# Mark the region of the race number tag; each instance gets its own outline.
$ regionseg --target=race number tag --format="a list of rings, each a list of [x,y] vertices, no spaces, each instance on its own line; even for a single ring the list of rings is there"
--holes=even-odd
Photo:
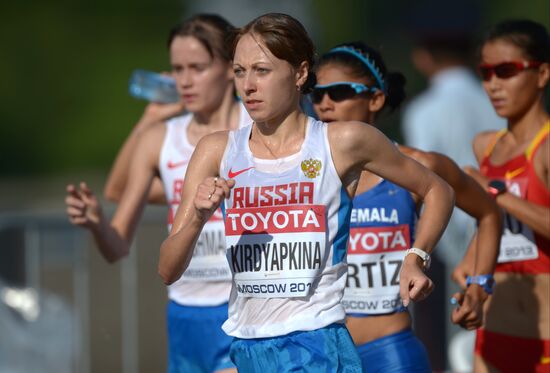
[[[227,255],[239,296],[263,298],[292,297],[301,297],[309,295],[314,281],[320,276],[325,260],[326,239],[325,206],[321,205],[284,205],[286,206],[228,209],[226,215],[226,229]]]
[[[505,218],[505,226],[501,241],[499,255],[497,261],[499,263],[538,259],[538,250],[532,230],[510,215],[506,213]]]
[[[181,281],[186,282],[205,282],[231,281],[231,272],[225,255],[226,247],[224,232],[223,216],[219,208],[209,221],[205,225],[200,235],[194,250],[193,255],[188,267],[181,277]]]
[[[499,254],[497,262],[501,263],[538,259],[538,251],[532,230],[510,214],[505,213],[504,218],[504,225]],[[512,180],[506,180],[507,187],[507,191],[523,199],[526,199],[527,182],[527,178],[519,178]]]
[[[399,290],[399,275],[406,250],[410,247],[410,238],[409,225],[403,223],[402,225],[383,227],[369,227],[351,228],[350,233],[350,239],[348,247],[348,275],[344,297],[342,303],[347,313],[370,314],[385,314],[394,312],[402,308]]]

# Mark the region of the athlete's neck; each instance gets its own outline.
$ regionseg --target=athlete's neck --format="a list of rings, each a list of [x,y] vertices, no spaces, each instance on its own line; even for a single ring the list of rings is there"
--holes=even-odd
[[[234,96],[233,87],[231,84],[227,89],[223,97],[221,104],[211,111],[197,112],[193,113],[193,123],[201,127],[205,127],[208,126],[208,131],[210,132],[237,128],[237,124],[239,119],[238,103]]]
[[[305,138],[308,117],[298,108],[288,114],[263,122],[254,122],[250,140],[254,145],[265,148],[273,158],[279,158],[293,154],[299,151]]]
[[[517,142],[521,143],[529,141],[537,134],[541,127],[547,123],[550,119],[550,115],[544,110],[544,106],[542,100],[539,100],[524,113],[513,118],[508,118],[508,130]]]

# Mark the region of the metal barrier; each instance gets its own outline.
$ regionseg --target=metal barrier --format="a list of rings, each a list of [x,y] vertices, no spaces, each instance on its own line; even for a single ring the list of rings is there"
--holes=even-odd
[[[128,373],[158,371],[166,371],[165,311],[166,295],[164,286],[156,273],[159,246],[166,235],[165,209],[152,207],[147,209],[128,257],[116,264],[109,264],[100,256],[91,236],[86,230],[71,225],[63,212],[0,213],[0,240],[2,244],[0,258],[0,276],[9,286],[35,289],[39,299],[45,299],[50,295],[62,300],[74,316],[67,321],[70,331],[71,351],[66,351],[60,358],[68,358],[71,372],[119,372]]]
[[[0,277],[13,286],[33,288],[41,297],[52,293],[65,301],[74,316],[69,319],[71,334],[71,351],[66,351],[62,357],[70,356],[70,372],[116,372],[129,373],[166,371],[167,350],[165,320],[166,289],[157,274],[158,250],[161,242],[166,236],[166,211],[164,207],[148,206],[137,232],[129,256],[114,264],[108,264],[100,255],[90,234],[86,230],[70,225],[64,212],[0,213]],[[438,285],[441,294],[436,292],[426,301],[418,305],[430,312],[418,312],[415,318],[416,331],[431,352],[432,364],[446,366],[447,355],[446,344],[455,332],[445,334],[444,327],[458,329],[450,324],[447,310],[451,284],[447,280],[443,263],[438,266],[440,274],[431,273]],[[435,322],[434,315],[441,316]]]

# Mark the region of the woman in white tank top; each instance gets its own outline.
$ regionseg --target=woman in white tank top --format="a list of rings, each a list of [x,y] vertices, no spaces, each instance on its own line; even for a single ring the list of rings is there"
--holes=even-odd
[[[344,324],[345,312],[340,303],[346,280],[346,251],[351,203],[361,170],[369,170],[421,196],[425,202],[423,223],[419,226],[414,246],[427,253],[432,250],[447,222],[453,205],[453,192],[447,184],[419,164],[402,155],[390,141],[374,128],[359,122],[334,122],[329,126],[304,115],[299,108],[300,95],[309,91],[316,81],[312,73],[314,47],[303,26],[289,15],[267,14],[252,21],[237,34],[233,59],[236,87],[254,123],[239,130],[214,133],[201,139],[190,162],[179,208],[170,235],[161,246],[159,272],[168,285],[177,280],[186,269],[193,254],[194,244],[205,224],[220,205],[224,211],[228,261],[233,273],[233,280],[228,319],[222,328],[235,338],[231,348],[231,357],[240,372],[299,371],[358,372],[362,368]],[[404,262],[401,278],[401,295],[405,303],[425,297],[433,285],[423,273],[421,258],[410,254]]]
[[[202,137],[215,131],[240,128],[252,121],[245,109],[235,98],[233,72],[230,64],[232,44],[225,38],[234,28],[224,19],[215,15],[204,14],[195,16],[171,30],[168,42],[173,76],[182,100],[180,104],[168,105],[151,104],[118,155],[106,188],[108,195],[118,200],[119,205],[111,221],[105,218],[95,197],[85,184],[78,189],[72,185],[68,187],[67,212],[72,223],[90,229],[102,254],[111,263],[127,255],[132,238],[146,202],[164,200],[169,206],[168,230],[179,205],[184,176],[195,146]],[[230,338],[220,328],[226,317],[231,284],[231,274],[225,258],[225,238],[220,209],[206,224],[203,233],[197,240],[197,249],[190,265],[178,281],[168,287],[169,304],[167,310],[169,350],[168,372],[226,372],[235,370],[229,358]],[[188,113],[159,123],[151,123],[151,118],[179,113],[184,105]],[[161,188],[154,186],[158,175],[162,183]]]

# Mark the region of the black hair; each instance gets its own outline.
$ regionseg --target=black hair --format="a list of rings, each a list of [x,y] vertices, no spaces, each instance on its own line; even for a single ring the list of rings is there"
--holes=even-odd
[[[334,48],[342,47],[354,49],[368,60],[372,62],[373,67],[380,73],[379,77],[384,83],[386,99],[386,104],[390,107],[391,111],[395,110],[404,100],[406,96],[404,87],[406,83],[406,78],[401,72],[389,72],[381,55],[378,51],[362,42],[357,41],[339,45]],[[366,77],[369,79],[371,84],[378,86],[376,78],[373,72],[366,64],[353,54],[342,51],[337,51],[333,52],[329,51],[321,56],[318,61],[316,67],[317,72],[322,66],[333,63],[350,68],[353,75],[359,78]]]
[[[221,16],[214,14],[198,14],[171,28],[167,42],[169,49],[175,37],[181,37],[190,36],[196,38],[207,50],[211,58],[218,57],[227,62],[231,61],[232,57],[232,38],[235,29],[234,26]]]
[[[550,63],[550,36],[546,28],[541,24],[530,20],[522,19],[516,20],[507,20],[496,25],[488,32],[483,41],[482,45],[499,39],[504,40],[522,49],[528,58],[537,61]]]

